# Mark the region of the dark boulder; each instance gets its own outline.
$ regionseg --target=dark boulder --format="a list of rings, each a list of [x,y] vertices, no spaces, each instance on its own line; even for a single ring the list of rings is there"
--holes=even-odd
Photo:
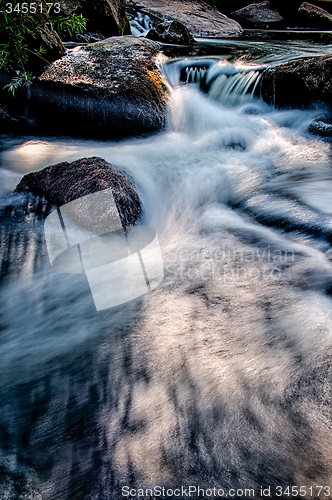
[[[322,57],[306,58],[279,65],[268,69],[263,75],[261,81],[261,89],[262,97],[268,102],[273,102],[278,106],[294,106],[309,105],[313,102],[320,102],[332,107],[332,56],[324,56]]]
[[[332,14],[321,8],[311,4],[307,2],[303,2],[298,10],[298,24],[303,27],[321,29],[332,30]]]
[[[147,33],[146,38],[153,40],[159,41],[163,43],[183,45],[190,45],[195,42],[194,38],[190,33],[186,26],[182,23],[178,21],[166,21],[163,23],[158,24]]]
[[[93,31],[98,30],[104,37],[127,35],[131,34],[131,32],[128,18],[125,11],[125,0],[84,0],[81,4],[79,0],[59,0],[62,15],[68,15],[75,11],[79,8],[79,10],[88,20],[87,29]]]
[[[283,26],[284,21],[283,17],[273,8],[269,1],[264,1],[260,3],[254,3],[232,13],[231,16],[241,24],[245,28],[265,29],[276,28]]]
[[[97,31],[93,31],[95,32],[87,32],[83,35],[87,38],[88,38],[89,43],[95,43],[104,40],[105,38],[102,34]]]
[[[185,25],[193,36],[215,37],[222,36],[230,36],[238,34],[243,31],[241,27],[236,21],[229,18],[202,0],[127,0],[127,7],[133,11],[149,16],[152,21],[154,26],[165,21],[179,21]]]
[[[125,0],[86,0],[82,5],[83,15],[87,17],[88,21],[87,26],[88,30],[97,30],[106,37],[126,35],[130,35],[131,31],[129,21],[125,11]]]
[[[277,10],[278,13],[283,17],[284,21],[284,26],[291,27],[296,27],[298,23],[297,19],[298,15],[298,9],[303,0],[270,0],[272,7]]]
[[[43,130],[65,133],[87,136],[117,138],[156,132],[166,125],[168,93],[157,66],[155,58],[159,54],[160,45],[153,41],[131,37],[113,37],[102,41],[69,50],[64,57],[50,65],[31,88],[30,111]]]
[[[140,217],[142,208],[140,200],[132,182],[122,173],[117,172],[114,167],[101,158],[95,157],[90,158],[84,158],[71,163],[63,162],[55,165],[49,166],[39,171],[30,173],[24,176],[16,188],[16,192],[27,192],[32,194],[37,197],[44,197],[49,204],[55,207],[60,207],[71,201],[82,197],[105,189],[112,188],[112,192],[118,209],[122,224],[125,226],[133,225]],[[81,217],[89,217],[89,214],[85,213]]]
[[[0,103],[0,133],[2,132],[4,133],[8,131],[8,129],[12,131],[13,129],[14,128],[18,126],[19,122],[18,118],[12,116],[8,107],[3,104]]]

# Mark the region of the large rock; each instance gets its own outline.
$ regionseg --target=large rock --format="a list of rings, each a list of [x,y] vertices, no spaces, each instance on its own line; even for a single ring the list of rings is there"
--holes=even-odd
[[[232,17],[238,21],[245,28],[268,29],[281,27],[284,21],[283,17],[273,8],[269,1],[264,1],[260,3],[254,3],[247,6],[232,13]]]
[[[131,31],[128,18],[125,11],[125,0],[86,0],[82,5],[83,13],[88,19],[87,29],[92,30],[98,30],[103,35],[107,37],[113,36],[130,35]]]
[[[310,124],[311,125],[307,128],[310,133],[324,137],[332,137],[332,123],[328,123],[325,121],[321,120],[317,120]]]
[[[242,31],[241,26],[235,21],[222,14],[202,0],[127,0],[127,6],[135,11],[148,15],[152,20],[155,25],[165,21],[179,21],[185,25],[193,36],[215,37],[220,36],[236,35]]]
[[[321,8],[311,4],[307,2],[303,2],[298,10],[298,16],[299,24],[303,27],[332,30],[332,14]]]
[[[332,56],[322,56],[324,57],[307,58],[294,61],[277,66],[269,69],[262,75],[261,86],[262,97],[268,102],[273,102],[277,105],[283,106],[288,105],[295,106],[304,105],[308,105],[313,102],[322,102],[332,107]]]
[[[19,121],[16,117],[12,116],[8,107],[0,102],[0,133],[4,133],[14,128],[18,125]]]
[[[152,40],[159,41],[163,43],[183,45],[190,45],[195,42],[194,38],[190,33],[186,26],[178,21],[166,21],[163,23],[158,24],[147,33],[146,37]]]
[[[131,37],[115,37],[83,47],[76,47],[59,60],[50,65],[39,78],[37,84],[32,86],[29,104],[31,112],[44,130],[52,130],[56,132],[113,138],[150,133],[160,130],[166,123],[168,94],[155,60],[160,48],[157,42]]]
[[[51,206],[60,207],[80,197],[106,189],[111,188],[118,209],[122,224],[125,226],[131,226],[138,220],[141,214],[141,202],[132,182],[124,175],[116,171],[114,167],[101,158],[97,157],[85,158],[70,163],[65,162],[50,166],[36,172],[30,173],[24,176],[16,188],[16,192],[28,192],[38,197],[44,197]],[[79,216],[89,218],[89,213],[84,213]]]

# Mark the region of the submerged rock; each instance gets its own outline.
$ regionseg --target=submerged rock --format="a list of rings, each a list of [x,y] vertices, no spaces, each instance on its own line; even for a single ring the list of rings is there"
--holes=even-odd
[[[323,137],[332,137],[332,123],[326,123],[325,121],[321,120],[317,120],[312,123],[308,128],[308,132],[309,132],[315,135],[319,135]]]
[[[330,13],[323,9],[307,2],[303,2],[298,10],[298,19],[301,26],[304,27],[322,29],[332,29],[332,16]]]
[[[163,23],[158,24],[147,33],[146,38],[153,40],[159,41],[163,43],[183,45],[190,45],[195,42],[194,38],[190,33],[186,26],[182,23],[178,21],[166,21]]]
[[[16,192],[28,192],[37,197],[44,197],[50,205],[60,207],[80,197],[106,189],[111,188],[118,209],[122,224],[125,226],[133,225],[140,217],[142,208],[139,197],[131,181],[123,174],[116,171],[114,167],[101,158],[97,157],[79,159],[71,163],[63,162],[55,165],[49,166],[39,171],[30,173],[24,176],[16,188]],[[89,217],[89,214],[80,214],[84,217]]]
[[[281,27],[284,21],[283,17],[273,8],[269,1],[264,1],[260,3],[254,3],[247,6],[232,13],[232,17],[242,24],[241,25],[246,28],[267,29]]]
[[[160,50],[160,45],[153,41],[131,37],[114,37],[83,47],[77,47],[68,51],[66,55],[49,66],[39,78],[37,84],[32,86],[29,107],[43,129],[64,133],[113,138],[150,133],[160,130],[166,124],[167,108],[167,91],[158,69],[155,58]]]
[[[243,31],[241,26],[235,21],[222,14],[202,0],[127,0],[127,7],[148,16],[152,20],[154,25],[168,21],[179,21],[185,25],[193,36],[201,36],[210,37],[235,35]]]
[[[332,107],[332,56],[323,56],[297,60],[283,64],[270,68],[262,75],[261,84],[261,89],[262,97],[268,102],[274,102],[274,104],[282,106],[294,106],[309,105],[313,102],[320,102]]]

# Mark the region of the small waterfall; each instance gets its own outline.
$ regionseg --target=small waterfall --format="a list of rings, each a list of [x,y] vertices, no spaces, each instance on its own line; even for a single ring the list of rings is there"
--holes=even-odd
[[[263,65],[246,65],[230,63],[226,60],[198,58],[200,59],[182,59],[169,62],[163,65],[163,71],[172,88],[182,84],[193,84],[208,94],[212,99],[231,104],[254,96],[260,80],[262,73],[267,67]]]
[[[205,67],[198,68],[196,67],[185,67],[185,72],[187,76],[186,81],[186,83],[197,83],[199,86],[206,75],[207,73],[207,68]]]
[[[240,99],[244,96],[246,97],[250,97],[254,96],[260,79],[261,73],[260,71],[250,70],[248,71],[241,71],[230,75],[228,74],[222,74],[215,79],[210,86],[209,93],[210,97],[214,99],[214,100],[227,101],[231,103]]]
[[[138,11],[132,10],[134,9],[129,9],[128,16],[131,28],[132,34],[135,36],[145,36],[148,32],[153,26],[153,23],[151,19],[148,15]]]
[[[218,63],[219,59],[215,58],[185,58],[183,59],[175,59],[165,63],[161,68],[171,86],[175,87],[183,83],[195,83],[200,84],[197,86],[202,86],[210,70]]]

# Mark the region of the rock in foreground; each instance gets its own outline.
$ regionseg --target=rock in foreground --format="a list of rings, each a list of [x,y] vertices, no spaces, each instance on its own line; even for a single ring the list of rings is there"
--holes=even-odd
[[[138,135],[155,132],[163,128],[166,122],[167,106],[167,92],[155,60],[160,48],[157,42],[131,37],[114,37],[83,47],[77,47],[69,51],[66,55],[49,66],[39,78],[37,84],[32,87],[32,95],[29,105],[32,113],[44,130],[87,136],[115,138]]]
[[[133,185],[127,177],[119,172],[115,171],[114,167],[101,158],[95,157],[90,158],[84,158],[71,163],[65,162],[50,166],[36,172],[30,173],[24,176],[16,188],[16,192],[28,192],[38,197],[45,197],[49,204],[60,207],[80,197],[103,190],[108,188],[112,188],[113,195],[118,209],[122,224],[125,226],[133,225],[139,218],[141,214],[141,203],[138,195]],[[83,217],[89,217],[89,214],[82,214]]]
[[[273,8],[269,1],[264,1],[260,3],[254,3],[236,11],[232,13],[232,17],[238,21],[245,28],[268,29],[281,27],[284,21],[283,17]]]
[[[261,87],[262,97],[268,102],[274,101],[275,105],[286,106],[296,106],[309,105],[313,102],[320,102],[332,107],[332,56],[324,56],[305,59],[301,59],[273,67],[264,73],[261,82]]]
[[[127,6],[136,11],[148,15],[152,20],[154,25],[166,21],[179,21],[185,25],[193,36],[213,37],[235,35],[243,31],[241,26],[235,21],[220,13],[202,0],[127,0]]]

